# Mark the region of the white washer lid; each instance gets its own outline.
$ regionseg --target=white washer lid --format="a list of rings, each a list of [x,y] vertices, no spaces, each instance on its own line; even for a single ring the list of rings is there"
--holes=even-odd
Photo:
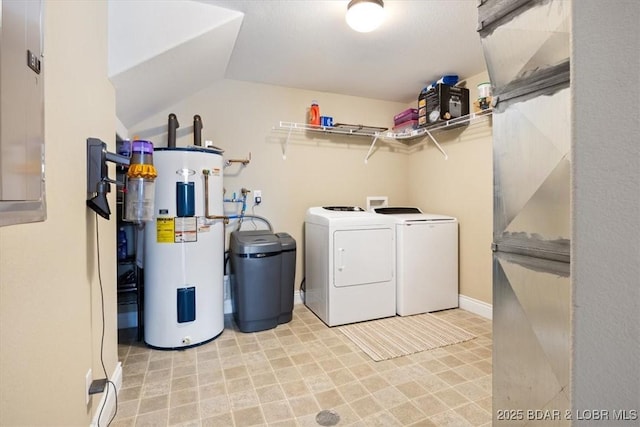
[[[454,222],[458,220],[454,217],[445,215],[428,213],[423,213],[418,207],[387,207],[375,209],[376,213],[390,216],[400,222]]]

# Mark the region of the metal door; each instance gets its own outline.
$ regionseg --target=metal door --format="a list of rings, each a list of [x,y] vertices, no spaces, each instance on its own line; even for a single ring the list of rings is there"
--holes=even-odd
[[[571,425],[566,411],[570,409],[570,288],[568,263],[498,252],[494,254],[493,355],[493,425],[515,426],[520,425],[533,426],[537,425],[552,426]]]
[[[570,162],[571,124],[570,93],[570,0],[482,0],[479,7],[479,31],[493,90],[494,199],[493,358],[493,425],[567,425],[566,411],[570,407],[569,347],[570,341]]]
[[[568,262],[570,233],[570,91],[567,87],[552,95],[540,96],[520,102],[509,101],[502,104],[500,111],[495,113],[493,118],[494,172],[494,243],[497,250],[523,252],[534,256],[549,257]]]

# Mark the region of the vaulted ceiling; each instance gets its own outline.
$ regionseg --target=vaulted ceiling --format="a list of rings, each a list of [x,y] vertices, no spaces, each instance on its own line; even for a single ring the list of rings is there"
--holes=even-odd
[[[477,27],[476,2],[471,0],[385,0],[385,21],[379,29],[370,33],[357,33],[348,27],[344,18],[348,0],[160,0],[109,0],[109,75],[116,89],[117,116],[125,126],[130,126],[164,109],[221,79],[231,79],[407,103],[415,99],[422,88],[444,74],[457,74],[463,78],[482,72],[485,68]]]

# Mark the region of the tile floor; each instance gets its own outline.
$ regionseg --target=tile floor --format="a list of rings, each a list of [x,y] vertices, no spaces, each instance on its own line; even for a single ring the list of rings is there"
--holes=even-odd
[[[461,309],[433,313],[478,335],[475,339],[462,343],[380,362],[373,361],[337,329],[327,327],[303,305],[295,305],[292,322],[270,330],[249,334],[240,332],[229,315],[225,320],[227,327],[220,337],[204,345],[181,351],[152,350],[134,339],[121,338],[118,355],[123,363],[123,384],[119,396],[118,414],[111,426],[318,426],[316,416],[320,410],[335,410],[341,418],[337,426],[491,426],[491,356],[492,348],[491,321]]]

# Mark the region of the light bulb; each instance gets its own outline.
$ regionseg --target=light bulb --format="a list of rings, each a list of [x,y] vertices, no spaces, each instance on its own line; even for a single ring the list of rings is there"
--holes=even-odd
[[[371,32],[380,26],[384,19],[384,11],[382,1],[370,0],[353,0],[349,3],[346,15],[346,21],[351,28],[359,32]]]

